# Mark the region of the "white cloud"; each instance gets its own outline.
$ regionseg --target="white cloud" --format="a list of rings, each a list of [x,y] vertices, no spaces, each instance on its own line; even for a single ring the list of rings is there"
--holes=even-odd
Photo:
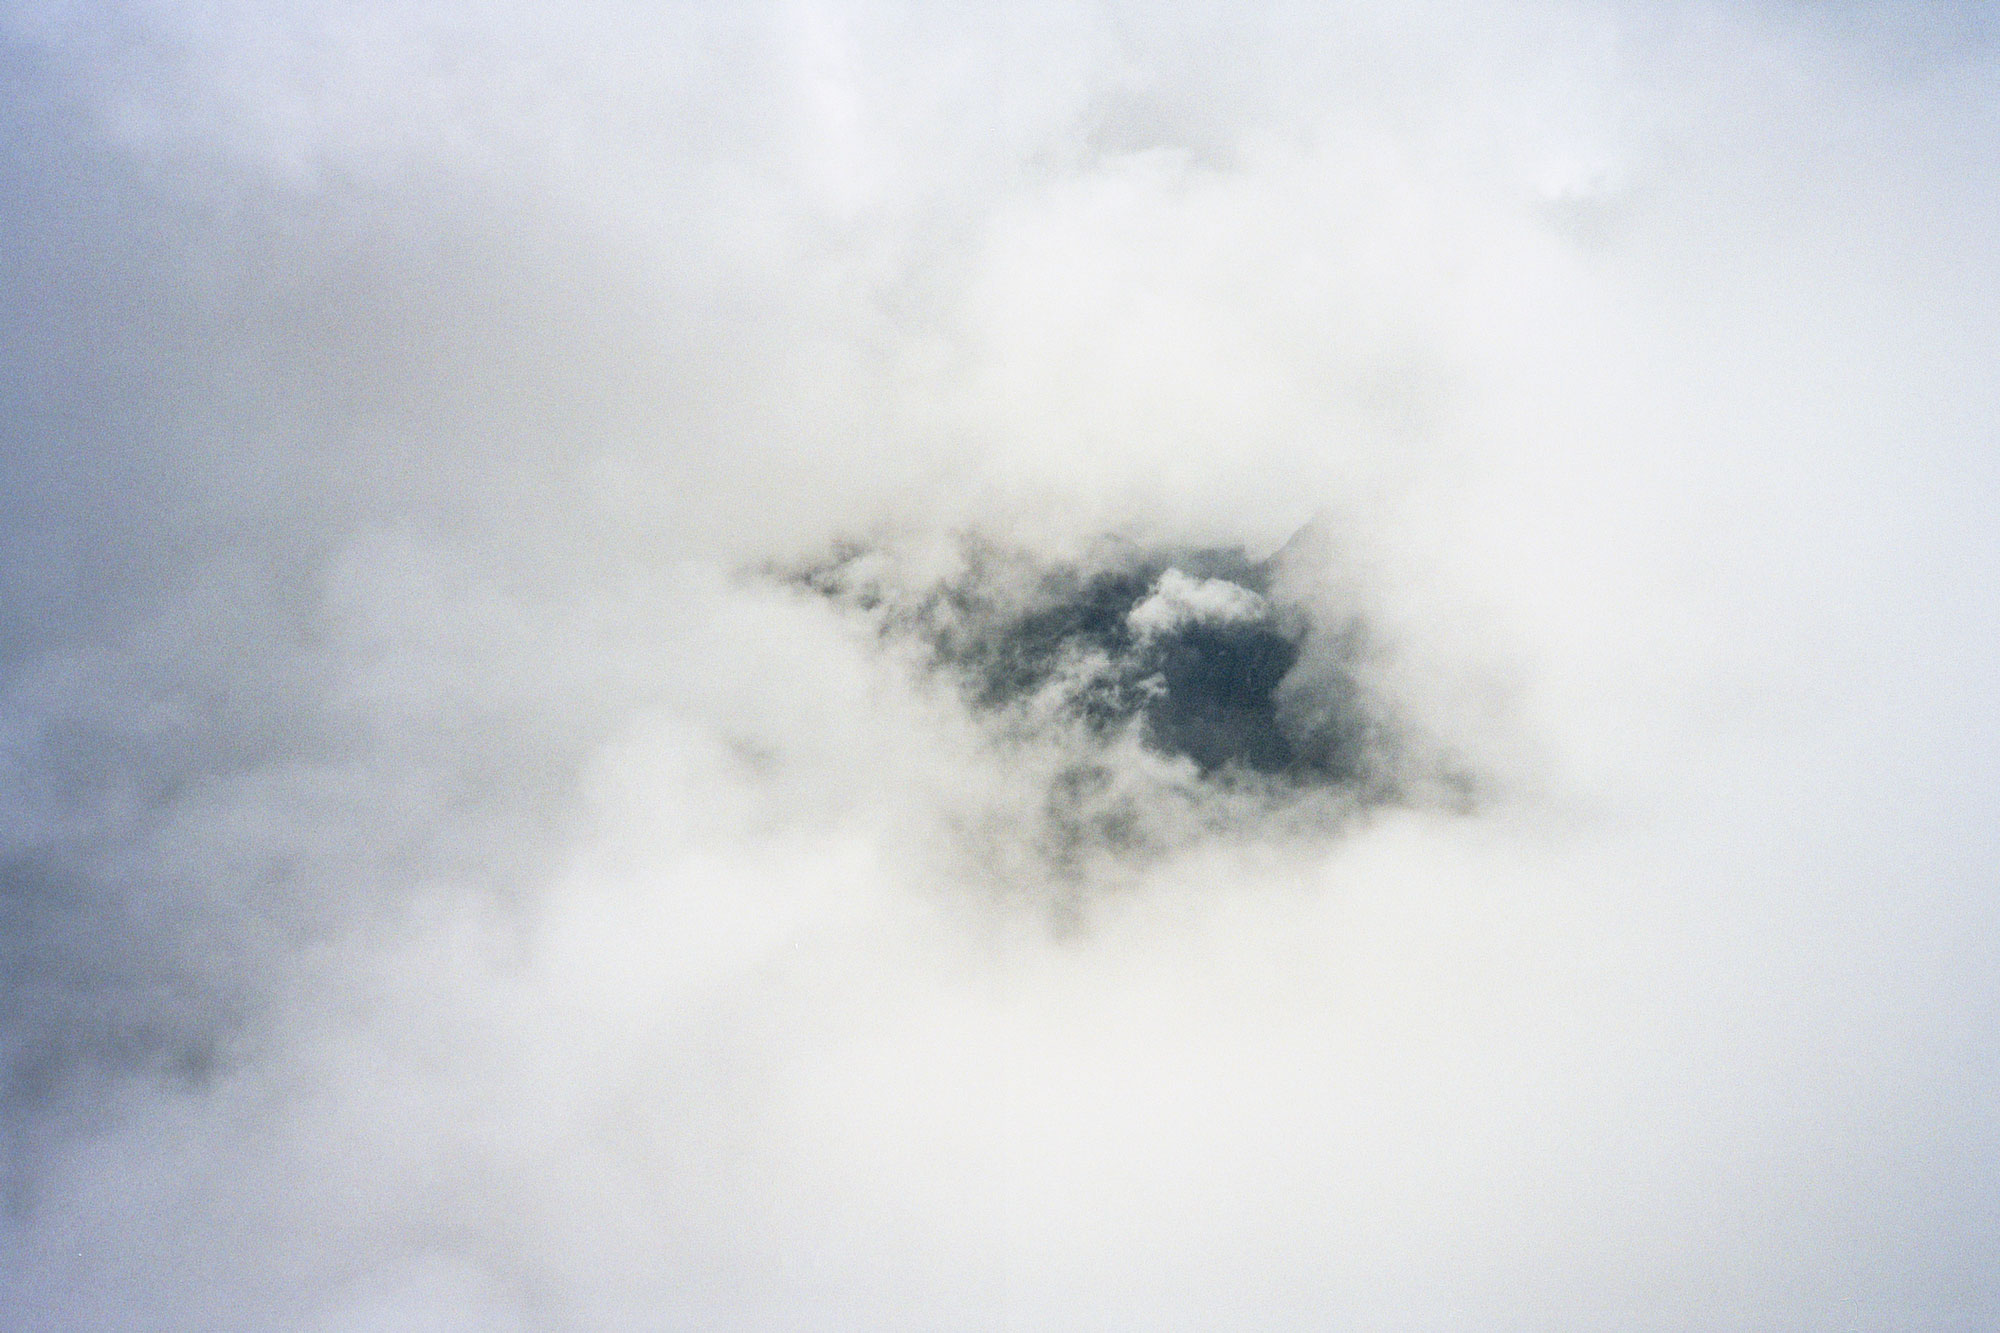
[[[1173,631],[1188,623],[1225,623],[1256,620],[1267,614],[1266,600],[1254,592],[1220,578],[1194,579],[1171,567],[1161,575],[1149,596],[1135,606],[1126,618],[1134,631],[1143,637]]]
[[[1555,6],[658,7],[20,5],[9,13],[0,143],[5,562],[0,564],[5,1109],[0,1322],[31,1329],[852,1327],[1977,1328],[1994,1318],[1994,809],[1996,186],[1990,33],[1922,34],[1900,8]],[[1055,564],[1112,531],[1156,550],[1273,549],[1316,514],[1325,559],[1271,595],[1368,628],[1356,683],[1479,779],[1473,815],[1390,807],[1311,835],[1250,819],[1117,866],[1024,846],[1073,750],[997,730],[893,634],[765,575],[853,539],[888,553],[854,576],[898,597],[965,577],[964,530]],[[1256,593],[1174,569],[1133,612],[1137,628],[1263,614]],[[1199,781],[1127,741],[1110,780],[1161,799]]]

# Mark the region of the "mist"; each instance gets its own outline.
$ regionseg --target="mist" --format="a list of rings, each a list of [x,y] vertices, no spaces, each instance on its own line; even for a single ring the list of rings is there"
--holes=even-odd
[[[1999,53],[1991,10],[1976,4],[759,5],[15,4],[0,8],[0,1327],[25,1330],[1170,1329],[1981,1329],[2000,1323],[2000,705]]]

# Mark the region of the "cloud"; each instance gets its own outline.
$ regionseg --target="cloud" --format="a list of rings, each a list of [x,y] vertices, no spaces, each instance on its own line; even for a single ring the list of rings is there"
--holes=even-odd
[[[659,9],[596,1],[562,7],[16,4],[0,18],[0,458],[0,1037],[6,1052],[0,1323],[28,1329],[1118,1327],[1970,1328],[1993,1322],[1994,742],[1994,113],[1991,34],[1972,8],[1550,5],[939,7],[811,3]]]
[[[1265,601],[1255,593],[1223,579],[1210,578],[1197,581],[1174,567],[1164,572],[1145,599],[1128,612],[1127,623],[1143,638],[1174,632],[1190,624],[1228,624],[1262,619],[1266,613]]]

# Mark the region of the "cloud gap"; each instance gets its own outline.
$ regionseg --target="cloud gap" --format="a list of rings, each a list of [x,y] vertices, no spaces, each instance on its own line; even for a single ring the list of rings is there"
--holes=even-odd
[[[1242,548],[1102,537],[1075,553],[1044,551],[971,532],[931,547],[851,540],[777,576],[869,626],[883,650],[903,657],[918,680],[942,686],[977,719],[998,762],[1037,793],[1028,814],[1029,876],[1048,876],[1068,903],[1085,883],[1123,881],[1160,858],[1205,842],[1324,840],[1383,810],[1424,808],[1473,813],[1480,787],[1468,766],[1421,742],[1376,670],[1385,649],[1361,612],[1326,599],[1314,574],[1328,559],[1324,534],[1313,524],[1268,556]],[[975,863],[992,866],[1002,828],[974,834]]]

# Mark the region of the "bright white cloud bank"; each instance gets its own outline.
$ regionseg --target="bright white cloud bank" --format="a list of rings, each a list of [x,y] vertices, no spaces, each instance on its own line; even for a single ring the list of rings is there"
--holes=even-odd
[[[2000,851],[1999,568],[2000,100],[1987,10],[1883,5],[764,6],[14,3],[0,69],[1,807],[6,1140],[0,1325],[26,1330],[1111,1329],[1983,1329],[2000,1321]],[[1306,836],[1211,830],[1118,873],[1070,870],[1060,929],[1027,836],[1053,760],[994,731],[862,618],[766,576],[851,539],[896,553],[883,577],[921,584],[948,569],[955,531],[1064,559],[1100,535],[1267,553],[1315,517],[1330,549],[1306,597],[1372,627],[1369,687],[1480,777],[1473,814],[1395,807]]]

